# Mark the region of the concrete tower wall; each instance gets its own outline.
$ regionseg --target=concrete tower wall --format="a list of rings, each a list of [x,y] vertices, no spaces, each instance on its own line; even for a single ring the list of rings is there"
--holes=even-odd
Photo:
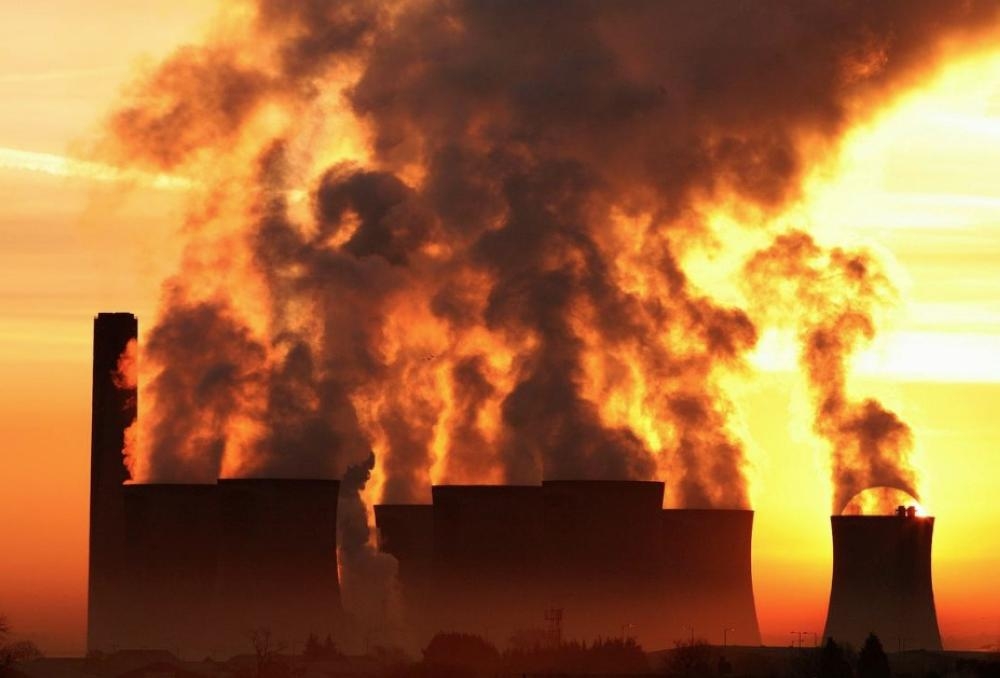
[[[433,506],[387,506],[375,508],[383,550],[398,557],[402,573],[412,572],[415,565],[426,563],[426,550],[414,542],[426,533],[426,515],[432,515],[432,595],[419,619],[428,631],[453,630],[486,633],[501,642],[514,630],[541,627],[546,608],[561,608],[564,636],[581,639],[617,636],[625,629],[648,648],[664,648],[690,636],[690,629],[710,642],[738,644],[759,645],[760,635],[754,600],[751,568],[752,510],[662,510],[664,484],[657,482],[620,481],[546,481],[540,487],[478,486],[439,486],[432,488]]]
[[[215,485],[146,484],[124,486],[126,514],[126,562],[129,574],[127,589],[130,606],[123,625],[121,642],[125,648],[163,648],[184,656],[201,657],[217,653],[211,628],[206,628],[206,621],[211,618],[216,571],[219,529]]]
[[[109,651],[117,648],[122,629],[121,620],[129,605],[123,594],[127,573],[124,568],[124,539],[125,521],[123,483],[131,478],[123,460],[124,432],[136,417],[136,390],[121,389],[116,385],[114,376],[121,356],[129,342],[137,338],[138,320],[130,313],[100,313],[94,320],[91,452],[87,643],[88,651]]]
[[[663,501],[664,485],[660,482],[630,481],[544,481],[542,485],[544,508],[545,544],[550,566],[581,579],[593,578],[604,587],[612,581],[655,573],[660,552],[658,543],[659,533],[657,522]]]
[[[668,509],[661,512],[663,558],[661,568],[662,594],[662,611],[657,635],[662,646],[668,646],[673,640],[689,637],[692,627],[695,635],[716,644],[760,645],[760,634],[753,591],[751,558],[753,510],[689,509]]]
[[[563,609],[563,626],[568,637],[586,638],[619,636],[625,626],[642,641],[647,638],[660,612],[656,586],[661,554],[659,520],[664,491],[664,483],[633,481],[546,481],[542,483],[544,507],[544,535],[543,564],[548,606]]]
[[[382,552],[392,555],[398,562],[396,594],[401,605],[402,623],[409,635],[409,641],[415,647],[425,647],[434,631],[429,612],[436,608],[432,590],[433,534],[433,505],[379,505],[374,508],[379,548]]]
[[[835,516],[831,518],[834,555],[833,575],[825,635],[859,647],[870,632],[874,632],[888,648],[940,650],[941,642],[934,601],[931,573],[931,562],[934,519],[929,517],[909,517],[904,516]]]
[[[337,507],[339,482],[334,480],[224,479],[218,482],[219,522],[220,531],[215,623],[220,635],[240,651],[245,650],[247,629],[268,627],[291,648],[298,647],[311,632],[321,636],[333,632],[341,611],[337,566]]]
[[[400,562],[400,576],[408,569],[429,566],[433,555],[433,506],[428,504],[416,505],[398,504],[384,505],[375,506],[375,518],[379,539],[379,547],[382,552],[395,556]]]
[[[433,553],[433,505],[380,505],[375,507],[375,518],[380,550],[395,557],[398,563],[397,575],[407,613],[419,612],[429,604]]]
[[[538,563],[543,544],[541,487],[536,486],[437,486],[433,487],[433,578],[434,614],[427,622],[439,629],[460,629],[481,633],[503,634],[541,618],[544,607],[540,602]]]

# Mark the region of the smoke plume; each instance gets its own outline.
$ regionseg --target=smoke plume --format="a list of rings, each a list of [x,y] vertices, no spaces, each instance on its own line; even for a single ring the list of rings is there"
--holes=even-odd
[[[760,307],[797,327],[801,338],[800,360],[815,402],[814,429],[830,444],[834,494],[833,512],[841,513],[856,495],[871,488],[894,488],[919,499],[911,457],[913,441],[909,426],[874,399],[853,400],[847,393],[848,362],[854,353],[875,336],[875,313],[891,299],[893,290],[889,281],[868,253],[837,248],[823,250],[808,234],[793,232],[779,236],[769,248],[757,252],[746,265],[746,278]],[[894,504],[874,507],[879,513],[890,513]]]
[[[159,317],[144,346],[142,413],[133,453],[142,479],[207,478],[217,475],[335,475],[375,458],[363,497],[393,502],[427,500],[431,482],[534,482],[544,478],[663,478],[676,506],[747,507],[746,454],[733,428],[723,381],[742,372],[759,332],[745,310],[722,303],[694,285],[684,268],[687,255],[708,243],[724,248],[742,235],[710,228],[708,216],[722,206],[742,206],[748,214],[775,215],[798,197],[803,174],[855,124],[934,66],[946,44],[969,44],[996,24],[996,1],[772,2],[536,2],[321,0],[291,3],[259,0],[235,12],[207,43],[182,49],[133,86],[110,118],[105,154],[127,166],[198,178],[181,269],[168,284]],[[913,479],[885,451],[910,439],[905,425],[873,402],[853,403],[843,397],[843,359],[872,329],[869,315],[848,305],[844,315],[809,319],[805,363],[817,390],[819,430],[836,444],[838,482],[847,490],[877,478],[910,488]],[[849,288],[875,283],[837,253],[822,254]],[[818,297],[809,261],[791,271]]]

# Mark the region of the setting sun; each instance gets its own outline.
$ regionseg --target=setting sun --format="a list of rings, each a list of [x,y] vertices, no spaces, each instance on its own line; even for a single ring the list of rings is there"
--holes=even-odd
[[[417,648],[413,592],[399,582],[418,571],[385,535],[410,519],[425,526],[494,509],[481,524],[497,531],[496,560],[525,573],[539,563],[513,558],[541,543],[575,548],[577,514],[545,514],[569,505],[604,482],[636,500],[619,531],[585,515],[608,540],[635,533],[658,549],[630,558],[663,564],[710,523],[748,549],[741,628],[722,621],[725,605],[682,619],[627,607],[565,615],[569,632],[631,635],[664,650],[698,632],[712,645],[781,646],[822,639],[832,592],[836,527],[876,516],[925,519],[873,522],[918,535],[909,544],[927,556],[939,650],[1000,650],[999,525],[1000,365],[1000,9],[988,2],[784,9],[747,3],[687,9],[688,3],[500,4],[421,2],[153,2],[130,8],[102,0],[85,11],[68,0],[0,10],[9,56],[0,70],[0,362],[6,387],[0,396],[5,445],[0,461],[0,619],[54,656],[114,646],[93,636],[95,489],[87,456],[104,453],[121,502],[138,506],[131,522],[109,510],[107,533],[153,543],[139,561],[158,577],[155,535],[172,536],[177,515],[200,526],[199,568],[225,571],[227,504],[309,496],[336,562],[331,604],[352,614],[347,644]],[[112,386],[109,450],[99,450],[101,370],[92,371],[94,316],[123,347],[138,377]],[[562,624],[569,577],[521,586],[551,635]],[[538,629],[478,621],[491,641]],[[304,524],[289,513],[268,538],[285,538]],[[435,547],[404,534],[427,561]],[[902,631],[883,643],[903,652]],[[485,607],[514,604],[504,593]]]

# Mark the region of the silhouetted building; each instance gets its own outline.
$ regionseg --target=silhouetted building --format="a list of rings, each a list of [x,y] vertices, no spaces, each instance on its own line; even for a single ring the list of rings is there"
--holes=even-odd
[[[301,642],[312,632],[321,637],[333,632],[342,612],[337,567],[337,506],[340,481],[315,479],[224,479],[215,484],[124,484],[131,478],[123,458],[124,432],[136,417],[136,392],[115,375],[128,342],[137,338],[137,321],[131,314],[99,314],[95,321],[88,622],[88,652],[156,648],[187,656],[226,656],[248,650],[250,631],[265,626],[290,645]]]
[[[693,629],[696,635],[714,644],[759,645],[761,641],[753,592],[751,554],[754,511],[748,510],[692,509],[667,509],[662,512],[662,541],[664,553],[662,572],[667,604],[662,611],[661,625],[676,636],[678,629]]]
[[[87,650],[110,650],[116,647],[116,638],[121,618],[129,603],[124,596],[124,583],[126,575],[124,552],[125,515],[123,483],[131,477],[123,458],[125,432],[136,416],[136,390],[120,387],[116,376],[119,360],[130,341],[137,340],[138,320],[130,313],[100,313],[94,321],[90,498],[90,511]]]
[[[753,511],[661,509],[665,485],[657,481],[545,481],[539,486],[434,486],[432,506],[376,506],[381,549],[400,560],[400,582],[410,618],[425,626],[424,635],[441,629],[481,633],[502,642],[512,633],[538,627],[547,609],[561,610],[561,625],[568,638],[635,636],[648,648],[669,647],[695,629],[696,635],[721,643],[726,628],[729,643],[760,644],[753,594],[750,557]],[[433,593],[422,609],[410,609],[419,605],[426,589]],[[420,538],[432,543],[430,562]]]
[[[934,601],[931,574],[931,560],[934,517],[918,517],[902,507],[894,516],[835,516],[831,517],[834,557],[832,584],[825,635],[859,648],[869,633],[875,633],[888,648],[940,650],[941,642]]]
[[[218,482],[219,520],[220,531],[214,624],[222,640],[229,642],[231,651],[245,649],[247,629],[267,628],[286,639],[304,640],[311,632],[323,637],[333,632],[341,609],[337,567],[337,507],[339,482],[335,480],[307,479],[223,479]]]
[[[128,607],[122,612],[114,639],[119,647],[134,649],[167,649],[181,656],[202,657],[213,653],[218,629],[211,624],[214,596],[219,533],[216,486],[208,484],[134,484],[124,486],[126,518],[125,561],[128,571],[123,587],[128,597]]]
[[[378,534],[378,544],[381,551],[395,557],[398,562],[399,597],[403,608],[404,622],[409,628],[418,629],[428,626],[426,618],[432,602],[431,579],[433,552],[433,505],[421,505],[391,504],[375,506],[375,521]]]
[[[127,572],[121,587],[129,604],[120,613],[113,633],[117,648],[164,648],[183,656],[228,656],[248,650],[248,635],[253,629],[267,628],[288,644],[300,642],[313,632],[321,637],[333,632],[341,609],[336,561],[336,516],[339,482],[332,480],[258,479],[224,479],[215,484],[137,484],[124,486],[126,525],[123,559]]]
[[[544,560],[545,606],[564,610],[563,627],[567,637],[588,638],[621,636],[623,632],[641,637],[644,642],[653,638],[658,630],[664,602],[658,590],[662,556],[659,521],[664,492],[663,482],[625,481],[560,481],[543,481],[544,515]],[[540,616],[542,607],[535,602],[535,616]]]
[[[537,486],[433,486],[432,592],[434,600],[430,622],[439,629],[461,630],[485,634],[495,633],[502,629],[511,629],[540,616],[542,609],[533,607],[539,596],[538,561],[543,546],[542,503],[541,488]]]

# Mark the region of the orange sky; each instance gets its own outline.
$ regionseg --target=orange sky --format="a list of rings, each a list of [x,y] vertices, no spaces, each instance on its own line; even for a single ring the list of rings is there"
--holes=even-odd
[[[82,652],[85,608],[91,316],[99,310],[131,310],[150,325],[162,276],[175,268],[169,230],[180,220],[183,187],[167,184],[135,190],[125,197],[108,169],[66,160],[89,139],[130,73],[183,41],[196,39],[213,6],[199,0],[125,2],[94,0],[83,10],[69,0],[40,0],[26,8],[0,4],[0,246],[0,425],[0,609],[17,629],[53,654]],[[1000,510],[993,485],[1000,466],[1000,308],[1000,183],[1000,57],[997,53],[954,65],[846,141],[843,157],[812,179],[806,200],[787,219],[808,226],[827,243],[861,243],[875,247],[890,264],[903,295],[877,344],[857,361],[856,390],[875,393],[903,414],[915,431],[929,510],[937,517],[934,571],[939,616],[946,647],[969,647],[1000,643],[1000,596],[991,574],[1000,566]],[[830,491],[823,448],[811,433],[790,338],[767,334],[754,358],[761,374],[737,394],[752,460],[753,498],[757,512],[754,563],[758,610],[765,643],[788,644],[791,631],[822,631],[831,565],[829,530]],[[706,265],[703,286],[723,285]]]

